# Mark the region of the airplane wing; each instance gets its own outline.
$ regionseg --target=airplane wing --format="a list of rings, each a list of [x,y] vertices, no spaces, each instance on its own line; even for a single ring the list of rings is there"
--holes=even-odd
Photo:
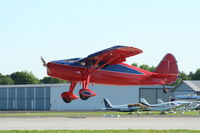
[[[185,107],[190,103],[183,103],[185,104],[181,104],[175,107],[174,110],[178,110],[180,108]]]
[[[186,107],[188,104],[189,103],[186,103],[178,105],[173,108],[166,110],[167,111],[176,111],[182,108],[182,107]]]
[[[137,48],[126,46],[116,46],[106,49],[103,50],[90,55],[87,57],[83,59],[86,63],[87,65],[87,62],[93,62],[94,65],[94,62],[98,62],[98,63],[102,62],[107,65],[112,65],[120,63],[126,61],[126,58],[132,56],[142,53],[143,51]]]

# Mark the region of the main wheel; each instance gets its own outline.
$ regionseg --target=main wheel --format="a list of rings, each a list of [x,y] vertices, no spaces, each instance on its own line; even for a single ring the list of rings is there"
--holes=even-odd
[[[61,95],[62,98],[65,103],[69,103],[73,100],[78,99],[78,96],[77,96],[71,92],[63,92]]]
[[[82,95],[84,94],[80,94],[79,96],[82,100],[86,100],[90,97],[86,96]]]
[[[69,103],[73,100],[67,98],[63,98],[63,100],[65,103]]]

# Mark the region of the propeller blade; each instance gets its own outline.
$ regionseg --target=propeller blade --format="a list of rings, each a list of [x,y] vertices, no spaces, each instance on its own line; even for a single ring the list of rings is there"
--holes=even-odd
[[[43,57],[40,57],[44,67],[47,67],[47,64]]]

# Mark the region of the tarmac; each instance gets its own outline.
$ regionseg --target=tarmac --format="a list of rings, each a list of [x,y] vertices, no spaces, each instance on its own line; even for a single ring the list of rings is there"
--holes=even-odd
[[[116,129],[155,129],[159,130],[164,129],[181,129],[196,130],[200,130],[200,126],[199,125],[200,121],[200,117],[194,118],[196,117],[76,117],[72,118],[60,117],[55,117],[33,118],[35,117],[25,118],[11,118],[7,117],[9,118],[0,118],[0,130],[65,130],[63,129],[70,130],[95,130]]]

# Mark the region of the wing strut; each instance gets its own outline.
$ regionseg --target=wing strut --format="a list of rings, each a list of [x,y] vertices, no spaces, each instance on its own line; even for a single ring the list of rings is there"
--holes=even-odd
[[[89,72],[90,74],[92,72],[97,65],[104,57],[105,56],[101,56],[90,69]]]
[[[120,56],[115,56],[117,57],[114,57],[108,61],[100,67],[97,69],[100,69],[104,67],[110,63],[114,60],[118,58]]]

